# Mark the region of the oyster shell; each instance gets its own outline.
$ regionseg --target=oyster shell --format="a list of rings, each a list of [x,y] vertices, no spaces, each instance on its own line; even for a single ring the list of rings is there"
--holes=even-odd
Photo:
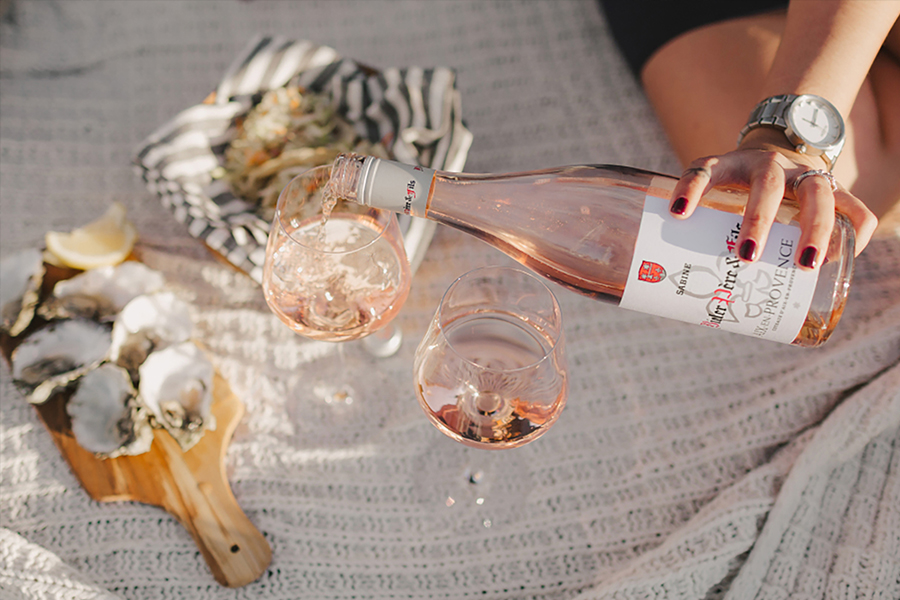
[[[215,418],[211,411],[214,368],[207,356],[195,343],[187,341],[151,353],[139,368],[139,395],[145,406],[149,409],[157,423],[165,428],[179,444],[186,451],[196,443],[207,429],[215,429]]]
[[[134,455],[147,452],[152,444],[153,434],[146,412],[137,402],[136,393],[127,371],[110,363],[105,363],[80,378],[77,389],[68,401],[66,409],[71,419],[71,428],[79,445],[101,458],[111,458],[122,455]]]
[[[89,270],[68,279],[60,281],[54,286],[53,295],[39,309],[39,314],[46,319],[79,317],[99,320],[111,320],[129,302],[137,296],[159,291],[164,287],[165,281],[162,274],[137,261],[127,261],[119,264],[101,267]]]
[[[66,387],[83,374],[97,366],[105,359],[111,345],[111,334],[108,326],[87,320],[71,319],[52,323],[28,336],[12,353],[11,360],[13,381],[28,395],[28,400],[35,404],[42,404],[57,390]]]
[[[32,321],[39,298],[44,271],[42,254],[40,250],[33,248],[15,254],[0,261],[0,310],[1,317],[0,330],[6,332],[14,338],[23,332]]]
[[[137,296],[125,305],[117,317],[113,325],[110,360],[129,371],[133,380],[137,381],[138,369],[150,353],[170,345],[186,341],[191,337],[193,326],[189,305],[170,292],[158,292],[153,294]]]

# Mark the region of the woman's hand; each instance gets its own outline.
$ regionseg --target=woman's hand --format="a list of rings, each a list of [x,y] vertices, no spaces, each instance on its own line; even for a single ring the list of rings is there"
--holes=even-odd
[[[824,158],[796,153],[782,133],[773,129],[759,128],[747,134],[738,149],[723,155],[700,158],[691,163],[674,189],[669,210],[678,218],[688,218],[698,204],[701,196],[714,186],[734,184],[748,186],[750,191],[737,244],[738,255],[743,261],[754,262],[761,253],[783,197],[795,194],[801,209],[797,217],[801,230],[796,261],[801,268],[810,270],[818,267],[827,250],[834,223],[836,209],[848,217],[856,232],[855,254],[859,254],[868,243],[878,223],[877,218],[860,200],[838,185],[836,190],[832,190],[831,181],[824,175],[805,176],[794,191],[794,184],[804,172],[827,169]]]

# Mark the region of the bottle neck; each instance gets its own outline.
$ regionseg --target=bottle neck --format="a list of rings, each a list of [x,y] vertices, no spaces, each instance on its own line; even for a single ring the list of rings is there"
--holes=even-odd
[[[333,162],[331,175],[328,184],[336,197],[356,202],[359,202],[357,191],[366,156],[355,154],[342,153],[337,156]]]
[[[331,184],[336,195],[361,204],[419,217],[425,217],[435,171],[419,166],[413,166],[369,156],[350,154],[343,154],[338,156],[333,165]]]

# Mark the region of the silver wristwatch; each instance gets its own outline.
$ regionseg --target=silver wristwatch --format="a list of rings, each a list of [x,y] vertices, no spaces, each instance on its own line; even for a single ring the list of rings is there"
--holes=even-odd
[[[770,127],[782,130],[797,152],[812,155],[822,155],[828,164],[829,170],[833,168],[845,142],[845,129],[844,122],[839,112],[830,102],[818,96],[808,94],[800,95],[788,95],[771,96],[756,105],[738,139],[738,145],[748,132],[759,127]]]

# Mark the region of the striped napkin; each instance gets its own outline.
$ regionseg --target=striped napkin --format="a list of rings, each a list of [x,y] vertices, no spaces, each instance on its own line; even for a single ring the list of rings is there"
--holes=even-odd
[[[256,281],[261,282],[269,223],[258,215],[257,207],[234,195],[226,181],[212,178],[212,171],[225,163],[225,151],[237,132],[236,124],[259,102],[265,92],[279,87],[298,85],[329,98],[335,110],[355,127],[359,135],[375,142],[391,139],[389,149],[399,162],[452,171],[462,171],[473,136],[461,118],[460,99],[453,69],[412,67],[378,70],[340,56],[334,49],[304,40],[296,41],[267,36],[253,39],[231,65],[215,91],[206,101],[183,111],[143,140],[134,157],[138,174],[190,233]],[[406,249],[414,271],[421,261],[434,232],[434,222],[404,216],[401,221]]]

